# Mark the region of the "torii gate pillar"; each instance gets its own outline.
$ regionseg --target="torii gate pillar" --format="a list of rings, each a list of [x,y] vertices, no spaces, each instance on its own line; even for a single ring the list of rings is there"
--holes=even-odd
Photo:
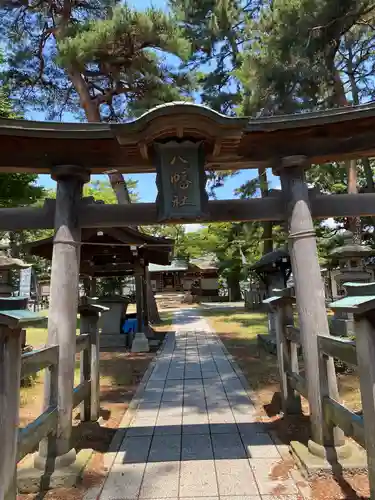
[[[283,158],[281,168],[276,172],[280,177],[286,207],[289,235],[289,250],[296,293],[296,300],[300,325],[302,348],[303,346],[306,385],[310,407],[310,414],[312,441],[309,442],[309,449],[312,453],[324,456],[328,447],[341,447],[344,443],[344,437],[341,430],[328,428],[324,420],[322,400],[328,391],[331,398],[338,399],[338,393],[336,377],[333,359],[328,360],[326,365],[328,382],[327,387],[322,387],[320,374],[323,365],[319,355],[317,334],[330,335],[325,304],[325,291],[319,265],[315,232],[309,203],[308,186],[305,180],[304,170],[308,166],[304,157]]]
[[[82,197],[83,185],[90,179],[90,173],[85,169],[79,166],[68,165],[66,166],[56,166],[52,171],[52,178],[57,181],[56,205],[54,222],[55,228],[51,274],[50,301],[48,324],[48,345],[59,344],[58,395],[58,425],[55,455],[55,468],[64,467],[75,461],[76,453],[71,444],[74,376],[76,348],[76,330],[79,293],[79,277],[81,229],[78,223],[79,210]],[[41,442],[39,453],[35,459],[36,467],[43,468],[50,452],[47,447],[47,439]],[[45,404],[49,404],[49,396],[48,392],[50,385],[46,380]]]

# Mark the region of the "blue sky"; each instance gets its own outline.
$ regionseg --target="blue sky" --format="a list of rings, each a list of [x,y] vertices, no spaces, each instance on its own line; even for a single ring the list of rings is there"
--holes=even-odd
[[[226,180],[224,186],[217,189],[216,192],[217,199],[230,199],[234,198],[234,190],[247,181],[255,177],[257,173],[255,170],[241,170],[233,177]],[[138,181],[137,190],[140,196],[140,202],[154,202],[156,198],[157,190],[156,192],[155,174],[141,174],[128,176]],[[39,178],[42,185],[48,188],[54,188],[56,183],[51,179],[49,175],[41,175]],[[273,176],[269,170],[268,174],[271,181],[271,187],[275,188],[279,186],[278,178]],[[96,175],[91,178],[96,179],[107,180],[107,176],[102,176]]]
[[[235,176],[227,180],[224,186],[216,190],[217,199],[229,199],[234,198],[234,190],[238,187],[257,175],[257,170],[242,170]],[[154,202],[156,198],[155,174],[141,174],[139,175],[132,175],[131,178],[138,181],[137,190],[140,197],[140,201],[145,202]],[[167,2],[164,0],[129,0],[130,4],[139,9],[146,8],[150,6],[163,9],[167,9]],[[39,180],[40,184],[48,188],[55,188],[55,182],[47,175],[40,175]],[[279,181],[269,171],[268,175],[271,182],[271,187],[275,188],[279,185]],[[43,113],[30,113],[27,118],[34,120],[43,120]],[[106,180],[108,176],[93,176],[93,179],[97,179]],[[65,118],[66,121],[74,121],[74,117],[68,114]],[[199,102],[199,95],[197,99]]]

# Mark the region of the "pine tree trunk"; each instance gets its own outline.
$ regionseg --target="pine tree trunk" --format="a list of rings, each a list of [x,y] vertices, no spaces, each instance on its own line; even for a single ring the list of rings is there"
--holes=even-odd
[[[263,255],[273,251],[273,242],[272,238],[273,234],[273,225],[272,221],[266,221],[262,223],[263,228],[263,232],[262,236],[263,240]],[[260,181],[260,189],[262,198],[268,197],[269,192],[268,189],[268,184],[267,173],[265,168],[259,168],[258,173]]]
[[[335,68],[334,73],[334,96],[335,104],[342,107],[350,105],[346,97],[344,87],[339,73]],[[357,164],[356,160],[349,160],[345,162],[347,170],[348,180],[348,194],[355,194],[358,192],[357,183]],[[352,217],[349,221],[349,228],[353,235],[353,242],[359,243],[361,240],[361,221],[360,217]]]
[[[357,83],[355,78],[354,71],[354,67],[353,60],[354,58],[351,46],[349,44],[348,48],[347,71],[350,84],[350,89],[352,94],[353,104],[358,105],[360,104],[359,91]],[[369,158],[363,158],[361,161],[364,171],[366,179],[367,188],[369,192],[375,192],[375,187],[372,170]]]
[[[127,187],[126,182],[122,174],[118,173],[113,173],[108,175],[111,185],[116,195],[117,200],[118,204],[131,204],[131,200],[129,192]],[[159,313],[155,297],[152,288],[149,276],[149,273],[147,273],[146,286],[147,290],[148,306],[148,316],[150,323],[155,324],[160,323],[161,319]]]
[[[81,107],[85,112],[88,122],[100,122],[101,120],[99,107],[97,103],[91,99],[86,83],[79,72],[71,68],[69,71],[70,78],[79,96]],[[108,175],[110,183],[115,193],[118,204],[130,204],[131,201],[128,189],[124,178],[121,173],[112,173]],[[149,311],[149,321],[152,323],[160,322],[160,316],[157,307],[156,301],[151,286],[149,279],[147,282],[147,288]]]

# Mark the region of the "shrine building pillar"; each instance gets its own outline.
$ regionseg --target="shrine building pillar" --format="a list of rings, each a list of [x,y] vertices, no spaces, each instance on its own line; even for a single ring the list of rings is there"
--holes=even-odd
[[[148,300],[147,279],[147,262],[143,262],[142,271],[143,271],[142,276],[142,282],[143,304],[143,314],[144,332],[147,337],[148,333],[149,323],[149,307]]]
[[[145,281],[144,260],[138,256],[134,264],[134,270],[136,289],[136,301],[137,323],[137,330],[133,338],[132,345],[132,352],[149,352],[149,344],[145,332],[147,332],[148,323],[147,300],[147,294]]]
[[[56,204],[54,223],[55,229],[51,272],[50,293],[50,303],[48,321],[48,345],[59,345],[58,391],[58,425],[55,449],[52,453],[47,439],[41,442],[39,453],[35,459],[35,466],[42,469],[52,454],[56,457],[55,468],[66,466],[75,461],[76,453],[71,443],[72,427],[73,391],[75,364],[77,316],[79,293],[79,275],[81,230],[79,226],[79,212],[82,196],[83,186],[90,178],[89,171],[79,166],[71,165],[53,167],[52,178],[57,181]],[[45,405],[48,405],[50,383],[46,381]]]
[[[136,297],[136,305],[137,327],[137,332],[143,332],[143,312],[142,314],[143,306],[143,269],[140,262],[140,258],[138,257],[134,264],[135,291]]]
[[[97,281],[95,277],[91,277],[90,282],[90,297],[96,297],[97,295]]]
[[[324,420],[322,398],[329,393],[330,398],[338,399],[337,383],[333,359],[326,360],[320,359],[318,348],[317,334],[330,335],[325,302],[325,292],[318,259],[316,237],[309,203],[308,190],[304,171],[307,166],[305,157],[289,157],[283,159],[280,167],[275,171],[280,177],[283,195],[285,201],[288,226],[288,232],[289,250],[295,287],[297,308],[299,317],[301,341],[304,361],[306,386],[310,409],[311,433],[312,439],[309,443],[309,451],[316,455],[324,456],[330,447],[339,447],[344,444],[344,438],[341,430],[328,428]],[[326,378],[321,376],[323,368],[327,371],[328,382],[324,388],[321,382]]]

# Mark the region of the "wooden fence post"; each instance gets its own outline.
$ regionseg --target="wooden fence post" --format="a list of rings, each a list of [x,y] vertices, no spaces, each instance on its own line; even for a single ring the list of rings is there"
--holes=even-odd
[[[20,378],[21,368],[21,328],[14,331],[3,325],[0,325],[0,440],[1,446],[0,469],[0,500],[15,500],[17,495],[16,478],[16,461],[19,417]]]
[[[22,329],[31,324],[39,323],[44,320],[39,315],[29,311],[21,310],[0,311],[0,447],[1,451],[0,458],[0,500],[15,500],[17,495],[16,473],[19,418],[19,411],[21,368],[22,338]]]
[[[301,400],[299,394],[294,390],[289,381],[288,376],[288,371],[293,371],[298,372],[298,363],[297,350],[291,350],[291,343],[286,337],[286,326],[291,324],[294,316],[290,313],[292,297],[290,295],[290,290],[273,290],[277,294],[264,301],[276,314],[276,338],[277,354],[280,382],[280,386],[282,410],[285,415],[301,414]]]
[[[370,494],[371,500],[375,500],[375,391],[375,283],[344,283],[348,296],[329,305],[332,310],[346,312],[354,314],[356,338],[356,349],[358,364],[363,415],[365,439],[368,465],[368,473],[370,485]]]
[[[81,410],[81,421],[97,421],[100,415],[100,343],[98,321],[99,323],[100,312],[109,310],[109,308],[104,306],[89,303],[83,296],[79,307],[80,319],[80,334],[90,334],[90,351],[84,350],[81,355],[81,383],[85,380],[90,380],[90,398],[83,403]]]
[[[41,479],[40,488],[42,491],[49,488],[50,473],[52,473],[55,467],[55,458],[57,455],[57,428],[53,432],[49,433],[47,437],[40,442],[39,447],[39,451],[35,454],[34,461],[35,467],[44,469],[45,474]],[[46,371],[44,384],[48,386],[48,392],[46,389],[44,393],[48,393],[48,400],[45,400],[45,406],[51,408],[57,407],[58,403],[58,383],[59,365],[57,364],[49,366]],[[59,351],[59,346],[56,347]]]
[[[89,382],[91,379],[91,335],[90,338],[90,343],[88,347],[83,349],[80,354],[80,383]],[[80,405],[80,418],[82,422],[90,421],[91,413],[91,395],[92,387],[90,383],[90,392]]]
[[[143,270],[138,257],[134,264],[134,271],[136,294],[136,305],[137,327],[137,332],[143,332],[143,291]]]
[[[148,334],[149,328],[149,309],[148,298],[147,277],[147,264],[143,262],[142,288],[142,292],[143,296],[142,298],[143,306],[143,313],[144,331],[147,337]]]
[[[368,318],[363,318],[356,322],[356,345],[358,364],[358,369],[360,377],[360,383],[361,395],[364,423],[366,448],[368,463],[368,470],[370,486],[370,495],[372,500],[375,500],[375,398],[374,394],[375,388],[375,333],[373,317],[371,323]]]

